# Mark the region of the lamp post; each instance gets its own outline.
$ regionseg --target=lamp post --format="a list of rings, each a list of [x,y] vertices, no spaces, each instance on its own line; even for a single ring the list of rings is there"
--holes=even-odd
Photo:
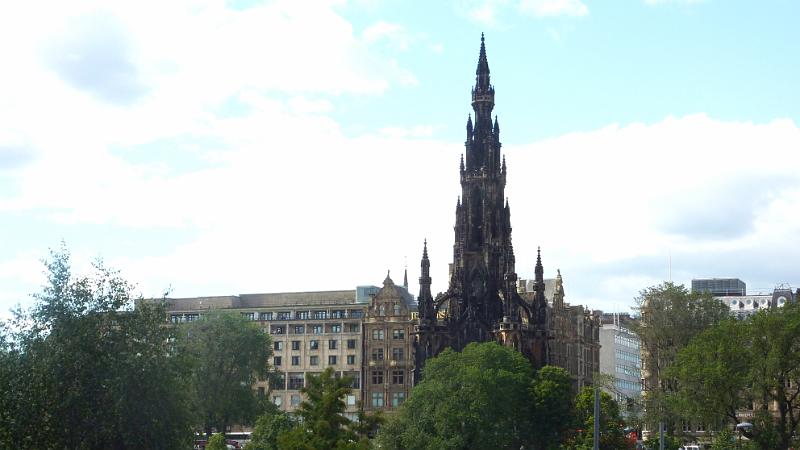
[[[751,423],[747,422],[737,423],[736,428],[739,436],[738,437],[738,447],[741,448],[741,440],[743,432],[746,432],[750,430],[753,426]]]

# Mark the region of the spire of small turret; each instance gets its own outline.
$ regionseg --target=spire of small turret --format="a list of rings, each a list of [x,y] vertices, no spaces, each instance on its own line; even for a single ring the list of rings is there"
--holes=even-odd
[[[499,116],[495,115],[494,125],[493,126],[495,135],[499,134],[499,126],[498,117]]]
[[[481,37],[481,42],[478,65],[476,71],[476,90],[485,90],[489,88],[489,68],[486,54],[484,36],[482,32]]]
[[[535,268],[535,280],[537,283],[542,282],[543,284],[543,268],[541,260],[541,250],[539,246],[537,249],[537,260]]]
[[[473,124],[471,116],[471,114],[469,114],[468,117],[467,126],[466,124],[467,135],[470,139],[473,133]]]
[[[387,270],[387,274],[386,278],[383,283],[385,287],[386,286],[390,284],[393,284],[393,282],[390,277],[390,270]]]
[[[404,276],[403,287],[407,289],[408,289],[408,277],[407,266],[407,262],[405,265],[404,272]]]
[[[504,175],[507,171],[507,168],[506,164],[505,155],[503,155],[502,160],[502,172]]]
[[[460,172],[464,172],[465,170],[464,161],[464,157],[462,153],[460,161]]]
[[[424,319],[435,319],[435,314],[433,304],[433,298],[430,289],[431,284],[430,269],[430,263],[427,250],[427,238],[424,241],[423,255],[421,261],[421,275],[419,279],[420,289],[418,299],[418,305],[420,317]]]
[[[557,275],[555,283],[554,291],[553,296],[553,305],[559,309],[563,307],[564,293],[563,285],[563,281],[562,277],[560,273],[560,269],[557,269]]]

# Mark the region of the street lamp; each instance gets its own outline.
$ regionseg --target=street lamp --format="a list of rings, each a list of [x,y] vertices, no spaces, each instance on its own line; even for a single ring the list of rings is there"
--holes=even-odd
[[[746,422],[741,422],[743,423],[738,423],[736,426],[737,431],[739,435],[738,438],[738,447],[741,448],[741,442],[742,434],[743,432],[747,432],[752,429],[753,425],[752,423]]]

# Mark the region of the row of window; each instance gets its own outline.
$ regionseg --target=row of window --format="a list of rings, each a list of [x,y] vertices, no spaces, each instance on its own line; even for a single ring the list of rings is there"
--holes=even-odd
[[[402,313],[401,305],[397,303],[393,303],[395,304],[392,304],[393,315],[398,316],[400,316]],[[380,316],[385,316],[386,314],[386,306],[382,304],[377,306],[377,315]]]
[[[392,348],[391,360],[396,361],[404,361],[404,348]],[[384,348],[376,348],[372,350],[371,357],[372,361],[384,361]]]
[[[199,319],[199,313],[189,313],[187,314],[170,314],[170,322],[175,323],[192,322]]]
[[[293,340],[291,343],[291,351],[299,351],[302,347],[302,341],[298,340]],[[274,351],[283,351],[284,347],[285,341],[274,341],[273,345]],[[328,349],[335,350],[339,347],[339,341],[335,339],[330,339],[328,342]],[[356,349],[357,343],[357,339],[348,339],[346,342],[346,349]],[[320,341],[318,340],[309,340],[309,350],[318,350]]]
[[[615,334],[614,338],[615,344],[624,346],[630,348],[635,349],[639,349],[640,345],[640,340],[637,338],[620,334]]]
[[[682,428],[684,432],[703,432],[707,429],[706,428],[704,424],[698,424],[695,426],[690,422],[686,422],[685,420],[682,424]]]
[[[372,407],[377,408],[383,407],[385,403],[384,398],[384,392],[372,392],[371,397],[371,403]],[[405,398],[405,392],[391,392],[392,397],[391,402],[392,407],[399,407],[404,402]]]
[[[362,318],[364,314],[362,310],[333,310],[329,311],[325,310],[305,310],[303,311],[295,311],[293,316],[292,311],[266,312],[241,312],[242,316],[249,320],[271,321],[278,320],[282,321],[295,320],[317,320],[334,319],[357,318]]]
[[[309,365],[314,366],[319,365],[319,355],[310,355],[309,358]],[[349,365],[356,365],[356,355],[346,355],[346,363]],[[328,365],[336,365],[338,361],[338,355],[328,355]],[[273,364],[276,368],[282,366],[282,356],[274,356],[273,359]],[[296,366],[300,365],[300,356],[290,356],[291,366]]]
[[[398,385],[403,385],[405,380],[405,370],[391,370],[391,384]],[[384,378],[385,372],[382,370],[371,370],[371,380],[373,385],[380,385],[384,384]]]
[[[384,392],[372,392],[370,398],[372,407],[377,408],[385,407],[385,396]],[[289,389],[300,389],[303,385],[302,373],[289,374]],[[391,407],[398,407],[403,404],[406,398],[405,392],[391,392]],[[289,399],[291,407],[298,407],[302,401],[302,396],[299,394],[290,394]],[[274,394],[271,401],[278,407],[282,406],[283,402],[284,396],[280,394]],[[382,384],[383,372],[373,371],[373,384]],[[345,401],[347,406],[356,406],[356,396],[353,394],[347,394]],[[392,384],[403,384],[403,371],[393,371],[393,379],[400,381]],[[265,397],[265,388],[259,387],[258,392],[261,397]],[[380,383],[375,383],[376,378],[380,380]]]
[[[626,380],[619,379],[615,379],[614,384],[617,389],[628,391],[633,391],[640,392],[642,387],[640,382],[634,382]]]
[[[360,331],[360,323],[346,323],[344,329],[342,324],[328,324],[327,328],[322,324],[294,325],[288,327],[284,325],[270,325],[269,330],[270,334],[285,334],[290,330],[294,334],[314,334],[333,333],[342,333],[343,329],[351,333],[358,332]]]
[[[285,373],[275,373],[270,381],[270,388],[274,390],[282,390],[286,389],[293,390],[297,390],[304,387],[305,375],[303,372],[289,372],[287,377]],[[352,389],[360,389],[360,372],[354,371],[352,372],[344,372],[343,375],[352,379],[351,386]],[[308,372],[311,374],[318,374],[318,372]],[[337,372],[336,376],[338,377],[339,373]]]
[[[405,340],[405,329],[392,329],[392,340]],[[372,340],[384,340],[385,334],[385,329],[373,329],[372,334]]]
[[[616,364],[616,373],[618,374],[625,375],[631,377],[641,378],[641,373],[640,369],[631,366]]]
[[[641,367],[641,362],[640,357],[638,353],[632,353],[624,351],[619,349],[615,349],[615,357],[620,360],[625,361],[632,363],[637,367]]]

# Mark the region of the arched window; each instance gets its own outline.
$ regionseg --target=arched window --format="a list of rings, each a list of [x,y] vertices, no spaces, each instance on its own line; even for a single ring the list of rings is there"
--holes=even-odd
[[[395,316],[399,316],[401,313],[401,308],[400,304],[394,304],[394,314]]]
[[[385,316],[385,306],[383,305],[379,305],[378,311],[378,315],[381,316]]]

